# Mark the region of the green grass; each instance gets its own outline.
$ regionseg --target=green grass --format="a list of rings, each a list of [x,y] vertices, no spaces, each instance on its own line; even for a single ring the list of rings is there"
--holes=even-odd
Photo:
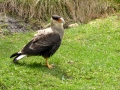
[[[41,64],[45,64],[45,60],[41,57],[35,56],[37,57],[31,57],[25,58],[19,61],[19,63],[17,64],[12,63],[12,59],[9,58],[11,54],[15,52],[20,50],[33,36],[34,32],[15,34],[3,37],[0,38],[0,90],[120,90],[120,21],[117,16],[111,16],[105,19],[98,19],[87,24],[81,25],[78,27],[65,30],[65,35],[61,46],[59,49],[49,60],[50,63],[55,65],[54,69],[49,69]]]

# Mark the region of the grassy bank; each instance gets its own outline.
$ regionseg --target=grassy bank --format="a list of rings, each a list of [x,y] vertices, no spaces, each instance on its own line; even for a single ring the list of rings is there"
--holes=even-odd
[[[81,25],[79,27],[68,29],[65,31],[65,35],[61,46],[54,56],[50,58],[49,62],[55,65],[55,67],[51,70],[46,67],[45,67],[41,64],[45,64],[45,60],[41,57],[30,57],[22,59],[18,64],[14,64],[12,63],[12,59],[9,58],[10,55],[15,52],[20,50],[33,36],[34,32],[15,34],[3,37],[0,38],[0,89],[3,90],[119,90],[120,88],[120,34],[120,21],[118,17],[119,16],[111,16],[105,19],[98,19],[87,24]]]

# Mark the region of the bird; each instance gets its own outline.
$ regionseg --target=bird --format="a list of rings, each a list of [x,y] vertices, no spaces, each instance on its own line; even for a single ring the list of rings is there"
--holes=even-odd
[[[48,59],[57,51],[61,44],[63,38],[64,32],[64,28],[63,26],[65,22],[63,18],[64,17],[62,17],[58,15],[52,15],[50,21],[51,21],[50,24],[51,24],[49,28],[44,29],[40,30],[37,31],[37,35],[36,33],[33,38],[18,52],[14,53],[9,57],[12,58],[14,57],[13,62],[15,63],[19,61],[21,59],[27,56],[43,56],[41,57],[45,58],[46,62],[46,65],[50,70],[53,66],[49,64]]]

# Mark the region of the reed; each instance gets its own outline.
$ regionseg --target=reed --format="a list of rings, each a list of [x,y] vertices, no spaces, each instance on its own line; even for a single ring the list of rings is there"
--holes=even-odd
[[[4,12],[6,14],[13,15],[24,20],[29,19],[36,19],[43,22],[43,21],[47,21],[50,16],[54,14],[57,14],[63,16],[67,22],[67,23],[71,23],[76,22],[85,23],[91,21],[91,20],[99,17],[104,14],[106,14],[110,11],[114,12],[114,11],[113,7],[112,9],[110,8],[111,6],[110,0],[0,0],[0,12]]]

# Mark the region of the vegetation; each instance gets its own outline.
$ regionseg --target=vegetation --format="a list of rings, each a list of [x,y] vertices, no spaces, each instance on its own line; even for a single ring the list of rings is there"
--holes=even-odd
[[[8,24],[6,27],[1,27],[1,25],[0,26],[0,35],[6,34],[4,35],[6,35],[12,32],[26,31],[33,30],[37,30],[43,28],[45,28],[47,24],[48,26],[49,20],[49,18],[52,16],[50,15],[56,14],[62,16],[63,16],[66,21],[66,24],[63,26],[67,29],[68,25],[76,22],[79,23],[87,23],[90,21],[100,17],[105,17],[109,14],[114,13],[119,10],[120,10],[120,7],[119,0],[0,0],[0,24]],[[2,20],[1,17],[4,17],[5,19],[6,20]],[[6,21],[7,19],[8,23]],[[20,24],[21,22],[22,24],[22,25]],[[9,20],[10,18],[10,22]],[[15,22],[14,20],[15,18]]]
[[[79,27],[69,29],[65,30],[65,35],[61,46],[54,56],[48,61],[56,66],[52,69],[49,69],[42,65],[46,62],[45,61],[42,57],[35,56],[37,57],[31,57],[25,58],[20,61],[16,64],[12,63],[12,59],[9,58],[11,54],[15,52],[20,50],[24,44],[26,44],[32,37],[34,33],[34,32],[23,33],[15,34],[3,37],[0,38],[0,71],[0,89],[3,90],[119,90],[120,88],[120,40],[120,21],[118,16],[111,16],[105,19],[98,19],[87,24],[80,25]]]
[[[0,5],[0,11],[15,17],[15,16],[21,18],[22,20],[26,20],[31,21],[35,19],[36,21],[36,19],[40,21],[40,23],[49,20],[47,19],[51,17],[51,15],[56,14],[61,15],[59,16],[64,16],[65,20],[66,18],[67,23],[76,22],[85,23],[92,20],[102,16],[103,14],[107,14],[115,12],[116,8],[115,9],[115,4],[112,3],[116,1],[114,0],[0,0],[1,4]],[[117,3],[119,3],[118,1]]]

